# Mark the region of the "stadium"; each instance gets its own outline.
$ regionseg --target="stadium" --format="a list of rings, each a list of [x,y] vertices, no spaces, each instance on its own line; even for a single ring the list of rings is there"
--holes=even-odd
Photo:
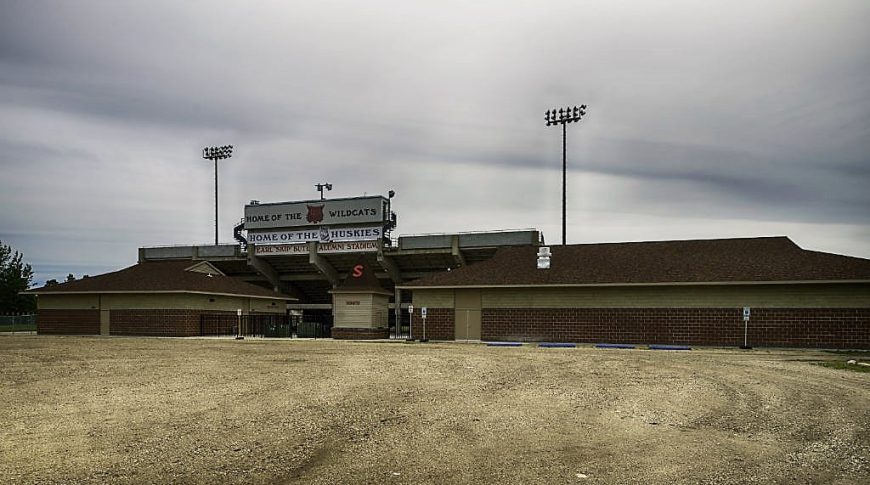
[[[786,237],[612,243],[548,246],[537,229],[393,236],[398,222],[389,195],[263,203],[253,201],[244,208],[244,220],[234,228],[236,244],[140,247],[137,264],[115,272],[28,291],[38,296],[37,329],[42,334],[185,336],[210,335],[246,335],[324,337],[340,339],[422,338],[469,341],[531,341],[869,349],[870,345],[870,260],[803,249]]]

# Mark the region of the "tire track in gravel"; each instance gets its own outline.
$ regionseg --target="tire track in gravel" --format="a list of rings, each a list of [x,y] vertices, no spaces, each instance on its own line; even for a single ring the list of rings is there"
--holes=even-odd
[[[26,411],[13,411],[19,420],[5,423],[8,451],[0,459],[0,479],[12,483],[51,482],[86,483],[579,483],[861,483],[867,472],[870,384],[869,376],[815,366],[804,361],[826,357],[818,352],[701,350],[688,353],[581,349],[489,348],[477,345],[326,342],[202,341],[175,339],[84,339],[40,338],[16,341],[7,357],[13,365],[0,369],[0,406],[15,408],[23,395],[34,402]],[[41,451],[57,446],[54,436],[75,437],[62,444],[67,459],[59,464]],[[35,452],[24,462],[13,458],[24,442]],[[67,397],[60,414],[52,407],[58,395]],[[28,423],[38,426],[30,435],[23,434]],[[0,342],[0,353],[9,348],[9,341]],[[29,365],[38,354],[42,365]]]

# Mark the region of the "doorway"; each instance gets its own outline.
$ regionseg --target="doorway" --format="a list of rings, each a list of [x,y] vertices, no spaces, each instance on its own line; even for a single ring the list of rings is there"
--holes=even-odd
[[[472,290],[455,290],[455,323],[454,336],[455,340],[475,341],[479,341],[481,337],[481,291],[477,289]]]
[[[110,310],[106,309],[100,309],[100,335],[105,336],[110,335]]]

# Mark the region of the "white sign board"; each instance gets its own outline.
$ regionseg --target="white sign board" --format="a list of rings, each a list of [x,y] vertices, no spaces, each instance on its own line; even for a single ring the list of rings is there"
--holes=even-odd
[[[339,242],[324,243],[320,243],[317,248],[317,252],[321,254],[355,253],[362,252],[377,252],[381,243],[377,240],[369,241]],[[299,244],[286,244],[254,245],[254,255],[263,257],[295,255],[305,255],[309,254],[309,246],[306,242]]]
[[[315,241],[323,243],[347,241],[378,240],[383,236],[383,228],[379,226],[352,226],[334,227],[322,226],[318,228],[302,229],[288,229],[264,231],[248,231],[247,236],[248,243],[257,245],[264,244],[281,244],[307,242]]]
[[[427,307],[421,307],[421,315],[423,319],[425,319],[427,315]]]
[[[408,310],[409,314],[413,314],[414,308],[414,306],[412,305],[408,305]]]
[[[751,307],[743,307],[743,317],[744,321],[749,320],[751,311],[750,308]]]
[[[388,203],[386,198],[379,196],[353,198],[247,205],[245,205],[245,230],[284,228],[340,224],[361,224],[384,223],[388,217],[385,210]]]

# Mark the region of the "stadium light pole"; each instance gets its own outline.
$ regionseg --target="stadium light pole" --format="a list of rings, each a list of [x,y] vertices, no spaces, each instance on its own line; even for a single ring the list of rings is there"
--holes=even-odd
[[[316,189],[320,192],[320,200],[325,200],[325,198],[323,194],[325,188],[328,192],[332,190],[332,184],[330,183],[319,183],[315,185]]]
[[[566,173],[567,169],[566,156],[566,124],[574,122],[579,122],[586,113],[587,106],[585,104],[578,107],[576,106],[572,107],[547,110],[545,118],[547,126],[557,125],[561,124],[563,129],[563,162],[562,166],[563,170],[562,179],[562,245],[566,245]]]
[[[219,147],[209,147],[203,148],[203,159],[214,160],[215,186],[215,246],[219,245],[218,240],[218,169],[217,160],[226,159],[232,157],[233,145],[226,145]]]

